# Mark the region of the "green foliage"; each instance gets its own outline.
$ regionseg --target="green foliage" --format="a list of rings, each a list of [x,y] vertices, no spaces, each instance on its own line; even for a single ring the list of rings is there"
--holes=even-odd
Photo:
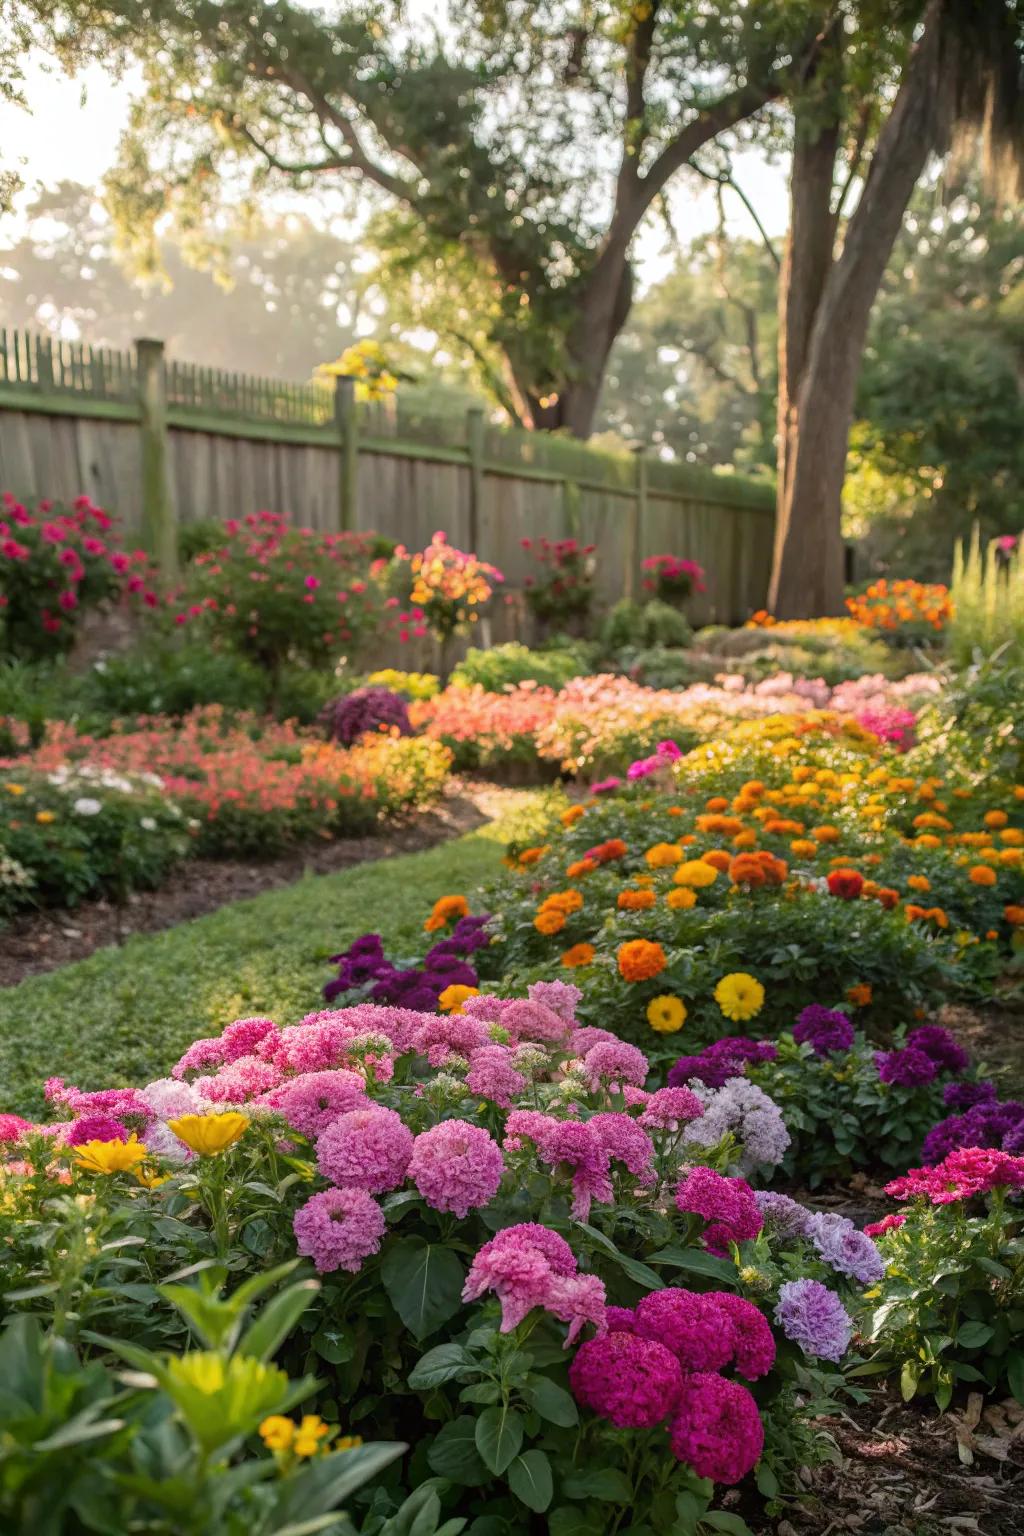
[[[983,552],[979,530],[976,526],[966,553],[962,544],[956,545],[951,592],[955,614],[948,627],[947,643],[954,665],[962,669],[977,657],[993,657],[997,652],[1002,664],[1013,667],[1024,667],[1024,539],[1017,539],[1008,550],[991,540]]]
[[[92,669],[81,678],[77,692],[84,714],[126,718],[136,715],[167,715],[179,717],[203,705],[218,704],[229,710],[260,710],[266,703],[270,684],[266,674],[253,662],[229,650],[214,648],[193,638],[184,643],[152,642],[123,653],[116,653],[95,663]]]
[[[1012,785],[1024,782],[1024,666],[1009,661],[1002,650],[991,656],[978,656],[965,671],[949,675],[939,700],[918,719],[918,743],[909,760],[932,771],[945,771],[952,768],[968,783],[980,788],[994,781]]]
[[[627,648],[686,647],[692,639],[692,632],[685,618],[677,609],[658,600],[641,603],[623,597],[608,613],[601,630],[601,642],[606,651],[613,653]]]
[[[454,685],[479,686],[490,692],[499,692],[508,687],[531,681],[558,690],[581,671],[579,650],[555,646],[539,650],[531,649],[518,642],[509,642],[487,650],[471,648],[453,670],[451,680]]]

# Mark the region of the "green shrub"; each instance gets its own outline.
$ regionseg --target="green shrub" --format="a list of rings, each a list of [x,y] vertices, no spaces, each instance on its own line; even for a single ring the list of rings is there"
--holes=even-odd
[[[615,652],[629,647],[648,648],[656,646],[683,647],[692,642],[692,630],[682,614],[668,604],[657,600],[642,604],[624,598],[614,605],[605,619],[601,632],[601,640],[606,651]]]
[[[489,692],[499,692],[508,687],[529,681],[558,690],[580,671],[579,658],[575,650],[559,648],[533,650],[518,642],[510,642],[488,649],[470,648],[466,656],[453,670],[451,681],[457,685],[469,687],[478,685]]]
[[[979,532],[976,528],[966,554],[962,544],[957,544],[951,591],[954,615],[947,629],[947,646],[954,665],[965,668],[976,655],[990,656],[999,650],[1005,659],[1024,666],[1024,540],[1011,541],[993,540],[982,550]]]
[[[86,708],[118,718],[142,714],[180,716],[206,704],[219,704],[231,710],[262,710],[266,705],[270,679],[258,666],[229,650],[218,650],[191,640],[183,644],[157,643],[99,660],[82,680],[81,696]]]

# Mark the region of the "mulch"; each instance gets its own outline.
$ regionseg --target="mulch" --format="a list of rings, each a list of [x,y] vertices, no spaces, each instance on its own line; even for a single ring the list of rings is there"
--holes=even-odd
[[[471,831],[494,819],[515,796],[515,792],[477,781],[452,780],[443,800],[436,808],[383,826],[379,833],[309,845],[266,862],[192,859],[177,867],[159,890],[133,893],[124,907],[105,901],[88,902],[72,910],[47,910],[23,916],[4,931],[0,954],[0,988],[11,987],[30,976],[51,971],[88,957],[102,947],[121,944],[133,935],[160,931],[215,911],[221,907],[298,881],[306,876],[327,874],[362,863],[422,851]]]

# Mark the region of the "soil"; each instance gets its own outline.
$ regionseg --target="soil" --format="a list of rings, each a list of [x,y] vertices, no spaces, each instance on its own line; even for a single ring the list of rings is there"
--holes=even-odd
[[[209,913],[221,907],[297,881],[309,874],[327,874],[360,863],[421,851],[478,828],[506,811],[517,796],[516,791],[482,782],[456,779],[449,782],[444,800],[434,809],[382,826],[380,833],[306,846],[280,858],[264,862],[192,859],[179,866],[158,891],[133,893],[123,908],[106,901],[89,902],[71,911],[49,910],[22,917],[5,930],[0,951],[0,988],[14,986],[27,977],[48,972],[90,956],[96,949],[120,944],[134,934],[155,932]]]

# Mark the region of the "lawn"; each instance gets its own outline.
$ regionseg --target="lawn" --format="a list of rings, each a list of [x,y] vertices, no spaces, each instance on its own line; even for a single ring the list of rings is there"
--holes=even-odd
[[[100,950],[89,959],[0,992],[0,1109],[33,1114],[41,1108],[43,1081],[55,1074],[86,1088],[144,1081],[166,1073],[183,1048],[198,1036],[216,1034],[233,1018],[262,1013],[290,1023],[317,1006],[321,987],[332,973],[326,959],[368,929],[379,932],[397,953],[417,936],[435,898],[450,891],[468,892],[496,872],[512,826],[507,818],[425,852],[371,862],[332,875],[310,878],[160,933],[132,938],[121,948]]]

